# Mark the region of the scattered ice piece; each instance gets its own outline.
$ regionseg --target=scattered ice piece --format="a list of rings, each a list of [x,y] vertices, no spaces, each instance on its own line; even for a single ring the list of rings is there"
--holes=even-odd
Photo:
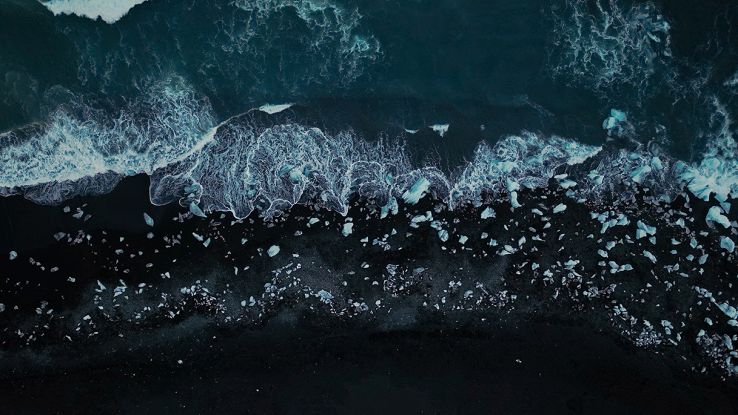
[[[565,204],[561,203],[559,204],[553,208],[553,212],[554,214],[562,212],[566,210],[567,208],[567,206]]]
[[[448,231],[443,229],[442,229],[438,231],[438,233],[439,239],[443,242],[444,242],[448,241],[449,237]]]
[[[273,257],[277,255],[280,251],[280,247],[276,245],[272,245],[267,251],[267,255],[270,257]]]
[[[334,297],[331,293],[324,290],[320,290],[316,295],[320,300],[322,302],[326,304],[331,304]]]
[[[649,259],[654,263],[658,262],[657,261],[656,257],[650,252],[646,250],[644,250],[643,253],[643,255]]]
[[[720,247],[726,250],[730,253],[733,253],[735,249],[735,245],[734,241],[730,238],[726,236],[721,236],[720,239]]]
[[[308,225],[311,226],[319,222],[319,219],[315,217],[309,218]]]
[[[145,212],[144,211],[143,215],[145,223],[149,226],[152,227],[154,226],[154,221],[152,217]]]
[[[266,104],[259,107],[258,110],[271,115],[278,113],[290,108],[295,104],[291,103],[287,103],[285,104]]]
[[[189,210],[193,215],[205,218],[206,216],[205,214],[197,204],[193,201],[191,201],[189,206]]]
[[[459,243],[463,245],[467,242],[468,238],[466,235],[461,235],[459,238]]]
[[[9,260],[12,261],[16,259],[18,255],[16,251],[10,251],[9,254]]]
[[[353,225],[355,225],[351,222],[348,222],[343,225],[342,234],[345,238],[346,237],[352,234],[353,230]]]
[[[649,235],[655,235],[656,231],[656,228],[648,225],[643,222],[639,220],[637,223],[636,238],[636,239],[640,239]]]
[[[444,137],[444,136],[448,131],[450,125],[448,124],[437,124],[429,126],[432,130],[439,134],[440,137]]]
[[[488,207],[484,209],[481,214],[481,219],[495,218],[496,216],[496,212],[490,207]]]
[[[711,222],[717,223],[724,226],[726,228],[730,228],[730,222],[726,215],[722,215],[722,209],[718,206],[714,206],[709,209],[706,217],[706,221],[708,224]]]
[[[620,110],[616,109],[611,109],[609,117],[604,120],[602,125],[603,129],[610,131],[616,127],[620,123],[627,121],[627,117],[626,113]]]

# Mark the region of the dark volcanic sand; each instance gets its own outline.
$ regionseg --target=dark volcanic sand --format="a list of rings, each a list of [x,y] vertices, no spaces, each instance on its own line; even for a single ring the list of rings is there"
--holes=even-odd
[[[584,300],[571,284],[530,284],[530,274],[515,275],[518,256],[499,256],[479,241],[479,231],[517,236],[517,230],[503,231],[503,224],[517,216],[496,204],[498,219],[479,225],[479,210],[433,214],[449,220],[450,241],[443,245],[428,224],[412,230],[404,214],[380,222],[353,208],[354,235],[341,237],[342,216],[298,207],[271,228],[256,220],[230,226],[231,218],[170,220],[184,210],[176,206],[152,207],[147,200],[147,178],[139,176],[125,180],[110,195],[69,201],[72,211],[83,204],[92,217],[85,222],[72,218],[59,207],[41,207],[16,197],[0,199],[2,267],[2,347],[0,399],[20,412],[158,413],[179,408],[188,412],[259,413],[532,413],[735,413],[738,401],[734,380],[723,381],[693,342],[697,326],[679,330],[684,339],[677,348],[662,344],[643,350],[632,345],[636,335],[613,322],[609,306],[616,301],[659,324],[655,313],[669,310],[670,316],[695,304],[690,284],[652,293],[651,303],[628,303],[650,277],[639,273],[642,263],[633,258],[634,273],[606,277],[620,286],[611,297]],[[596,267],[593,248],[583,238],[560,244],[543,243],[533,259],[543,264],[580,254],[585,267]],[[545,204],[568,203],[568,212],[554,223],[556,228],[589,230],[578,224],[590,221],[585,208],[551,191]],[[77,228],[92,236],[92,244],[71,245],[54,241],[53,232],[75,233]],[[396,228],[389,251],[359,241],[365,234],[372,240]],[[300,263],[299,282],[271,271],[288,263]],[[182,231],[182,244],[165,250],[160,237]],[[283,251],[271,260],[257,251],[278,243]],[[320,288],[336,296],[331,307],[315,299]],[[120,278],[129,286],[123,296],[109,300]],[[209,288],[208,295],[194,294],[179,294],[180,287]],[[208,249],[190,235],[194,231],[213,238]],[[400,264],[399,280],[385,274],[386,264]],[[54,313],[38,317],[34,311],[43,300]],[[270,299],[265,283],[286,289]],[[411,210],[421,213],[434,207],[427,199]],[[153,229],[143,224],[143,210],[157,221]],[[349,299],[369,305],[369,312],[345,304]],[[308,229],[305,225],[309,216],[321,217],[321,224]],[[721,284],[709,271],[699,284]],[[238,305],[251,295],[259,302],[254,308]],[[468,252],[457,242],[459,234],[469,235]],[[18,249],[20,258],[9,262],[5,252]],[[420,266],[427,268],[415,279],[407,273]],[[449,290],[450,280],[464,283],[459,290]],[[99,279],[107,288],[99,294],[93,291]],[[472,300],[460,298],[466,289],[474,289]],[[45,270],[28,263],[28,257],[43,263]],[[127,250],[122,257],[111,252],[121,246]],[[726,331],[718,313],[709,315]],[[139,283],[146,284],[140,295],[132,292]],[[251,267],[234,275],[232,266]],[[134,317],[147,305],[154,311]],[[485,295],[472,282],[483,282]],[[530,212],[533,202],[516,212]],[[369,279],[382,280],[378,286],[366,283]],[[248,236],[249,242],[242,246],[239,237]],[[691,321],[702,320],[697,309]],[[169,304],[159,292],[170,294]],[[171,270],[171,279],[160,277]],[[660,234],[659,244],[669,240]]]

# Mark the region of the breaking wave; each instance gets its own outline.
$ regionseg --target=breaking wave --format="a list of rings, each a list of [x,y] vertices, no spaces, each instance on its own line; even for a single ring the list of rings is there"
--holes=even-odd
[[[654,145],[625,149],[611,145],[593,146],[565,138],[529,132],[503,138],[493,145],[481,142],[470,160],[450,172],[433,163],[418,166],[403,145],[402,137],[384,137],[371,141],[350,130],[333,132],[295,122],[292,110],[252,110],[218,124],[208,100],[199,96],[179,77],[153,86],[145,97],[114,113],[94,108],[80,100],[60,106],[45,125],[31,125],[0,135],[0,195],[20,194],[40,204],[55,204],[74,196],[109,192],[122,177],[143,173],[151,177],[150,198],[155,205],[177,202],[195,211],[229,211],[241,219],[256,211],[266,217],[276,216],[297,204],[309,204],[346,214],[351,201],[361,196],[387,213],[396,211],[400,199],[412,204],[427,195],[447,203],[450,209],[469,204],[479,205],[491,197],[509,197],[513,207],[520,206],[517,197],[521,189],[546,187],[554,179],[572,198],[598,200],[604,193],[624,198],[637,186],[643,186],[668,199],[687,188],[703,200],[713,195],[721,202],[738,195],[738,163],[730,116],[716,98],[713,131],[701,161],[690,164],[670,158]],[[627,122],[625,114],[615,109],[603,126],[614,131],[619,123]]]

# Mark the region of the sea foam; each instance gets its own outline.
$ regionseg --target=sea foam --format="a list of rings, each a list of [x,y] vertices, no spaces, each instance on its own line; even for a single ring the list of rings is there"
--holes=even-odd
[[[148,0],[51,0],[40,2],[55,15],[75,15],[95,20],[99,18],[108,24],[112,24],[116,22],[126,15],[131,9]]]

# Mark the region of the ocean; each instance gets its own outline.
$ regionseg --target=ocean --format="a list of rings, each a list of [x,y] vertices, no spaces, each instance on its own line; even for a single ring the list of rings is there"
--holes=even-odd
[[[736,320],[738,152],[733,118],[738,110],[738,6],[727,1],[527,0],[509,1],[405,0],[0,0],[0,349],[5,390],[26,397],[13,403],[20,410],[35,396],[78,393],[89,372],[102,379],[104,403],[93,406],[106,413],[178,407],[165,382],[185,367],[204,375],[185,375],[176,386],[206,389],[188,411],[206,412],[206,401],[233,389],[200,380],[217,376],[230,357],[257,343],[282,350],[269,356],[251,351],[231,364],[243,368],[247,381],[234,381],[236,370],[226,370],[225,383],[253,389],[262,375],[288,395],[243,393],[256,404],[242,412],[295,412],[301,407],[345,413],[351,404],[379,409],[357,395],[387,394],[382,382],[396,382],[406,393],[392,392],[398,412],[467,412],[430,378],[450,371],[454,383],[482,376],[463,350],[489,363],[498,352],[514,362],[509,348],[525,350],[543,373],[556,373],[566,398],[553,403],[551,394],[535,393],[526,407],[512,399],[512,389],[540,388],[535,368],[489,364],[495,380],[454,392],[481,403],[465,409],[482,413],[501,396],[498,411],[602,412],[614,398],[612,413],[667,413],[680,405],[649,406],[646,395],[662,393],[694,412],[731,413],[738,365]],[[111,406],[119,386],[109,378],[117,371],[142,373],[151,404]],[[570,367],[545,359],[537,332],[560,344],[553,359],[572,359]],[[310,403],[301,389],[315,387],[325,397],[334,377],[340,385],[328,398]],[[590,366],[603,367],[602,379],[589,385],[580,382]],[[645,386],[631,403],[622,391],[632,381]],[[286,366],[303,374],[314,360],[326,364],[298,381]],[[280,375],[269,375],[255,360],[273,361]],[[357,355],[341,361],[319,356],[345,353],[355,346]],[[399,357],[376,358],[396,341]],[[63,385],[59,373],[71,373],[76,386]],[[626,376],[620,364],[647,375]],[[441,359],[439,372],[420,369]],[[76,401],[66,400],[63,412],[74,412]],[[412,346],[420,344],[428,351],[413,357]],[[371,360],[387,366],[387,373],[369,366]],[[599,350],[619,364],[595,358]],[[120,393],[138,396],[133,384]],[[288,344],[302,345],[289,357]],[[404,383],[417,376],[417,389]]]

